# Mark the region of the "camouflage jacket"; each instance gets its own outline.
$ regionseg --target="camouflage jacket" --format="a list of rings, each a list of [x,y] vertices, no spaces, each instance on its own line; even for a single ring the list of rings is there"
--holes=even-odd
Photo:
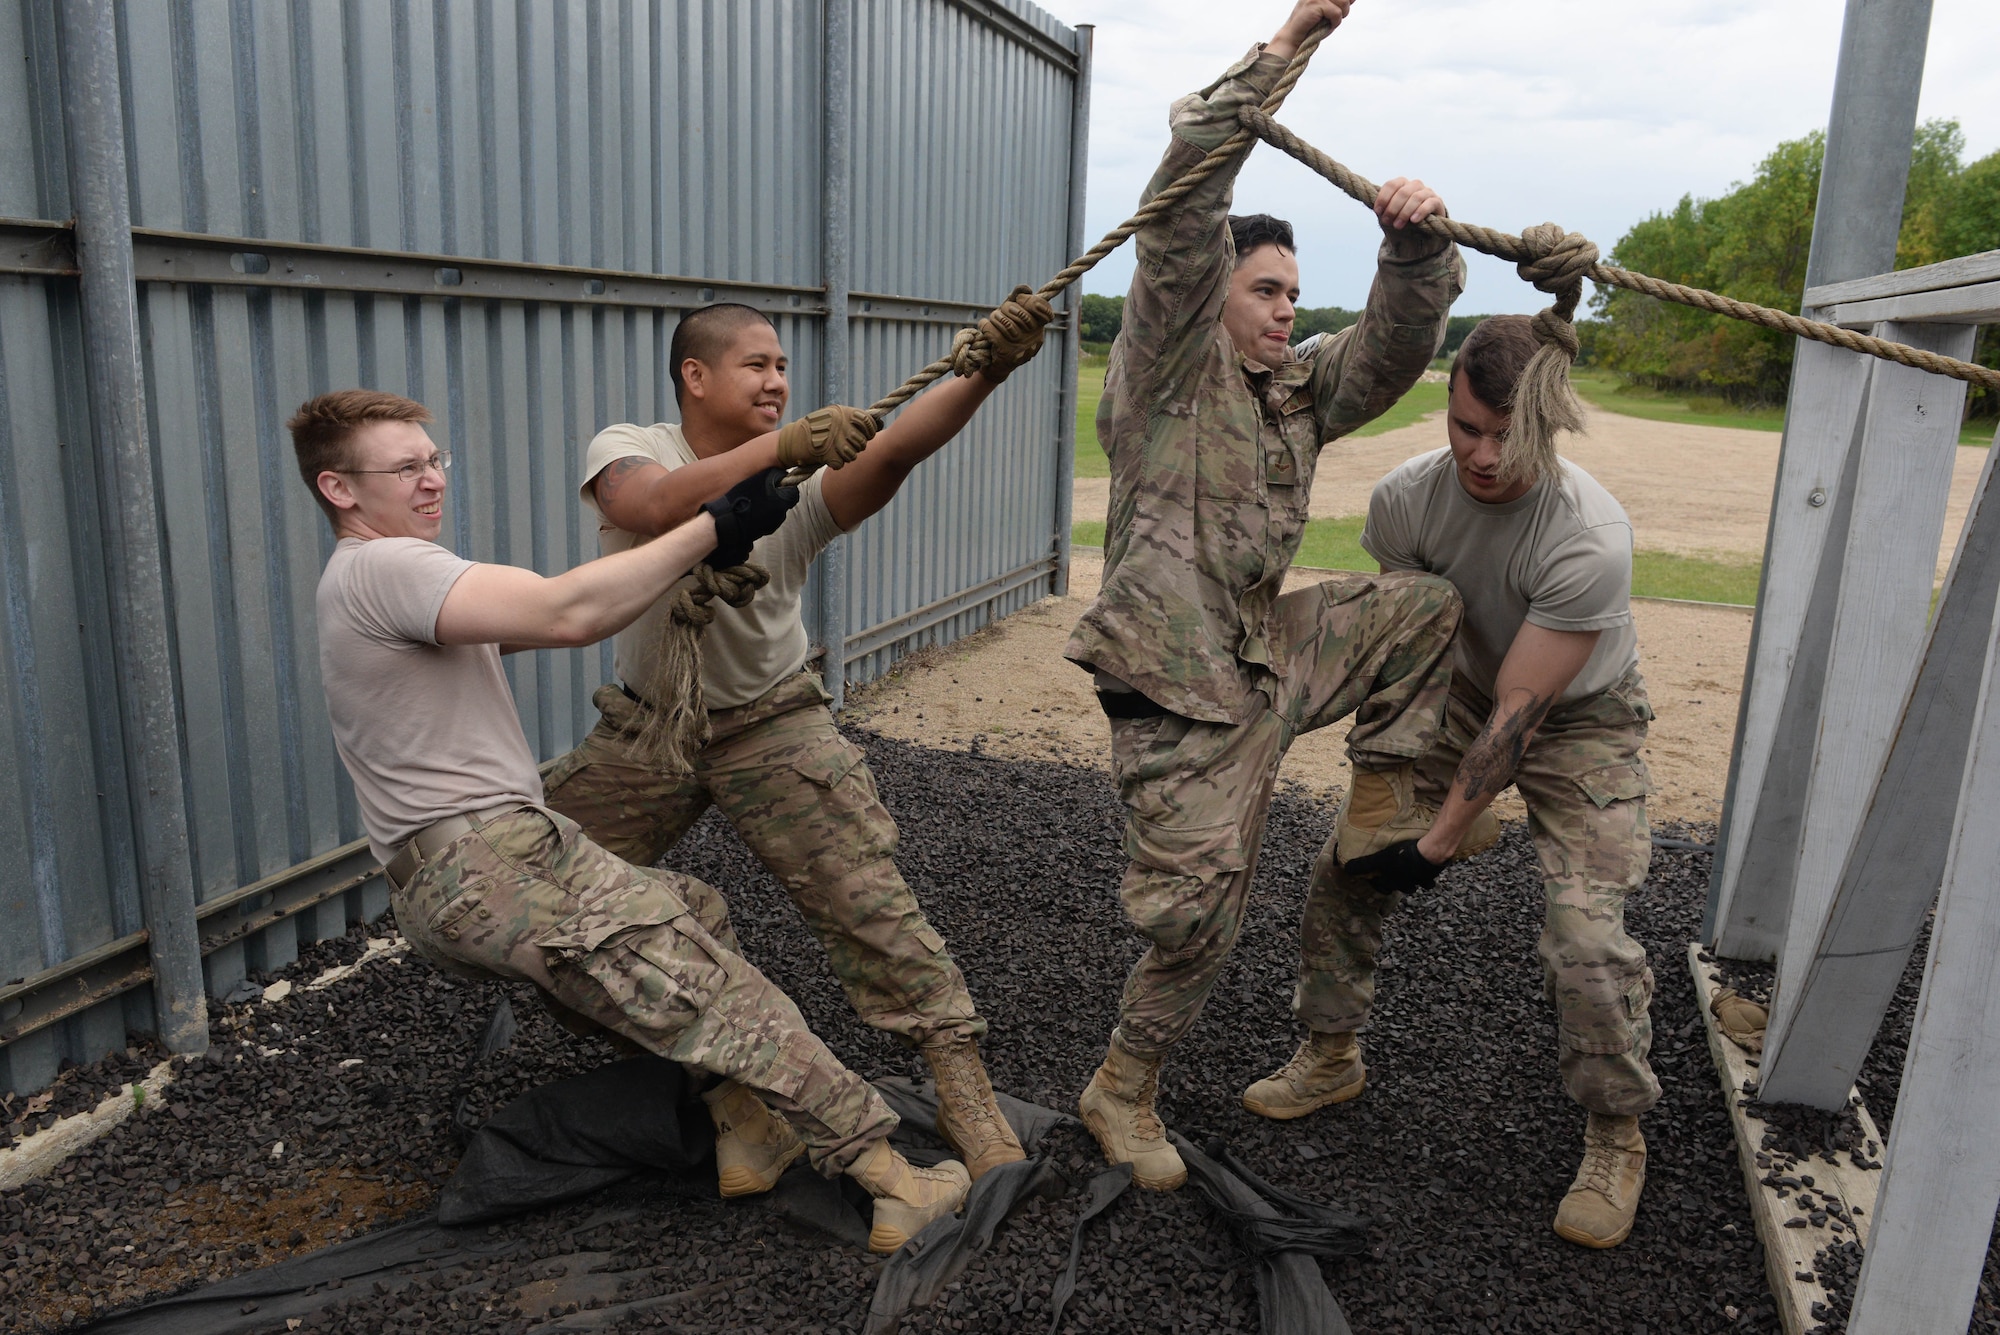
[[[1097,429],[1112,470],[1102,591],[1075,628],[1064,653],[1072,661],[1117,677],[1176,714],[1217,723],[1248,718],[1261,679],[1280,668],[1264,626],[1303,535],[1312,480],[1320,447],[1383,413],[1415,383],[1441,344],[1449,307],[1462,289],[1464,268],[1454,245],[1413,231],[1385,234],[1365,311],[1357,324],[1273,370],[1243,358],[1219,322],[1235,261],[1227,221],[1238,158],[1137,234],[1136,271],[1110,358]],[[1259,50],[1172,108],[1173,140],[1144,197],[1166,188],[1236,130],[1239,107],[1263,102],[1286,63]]]

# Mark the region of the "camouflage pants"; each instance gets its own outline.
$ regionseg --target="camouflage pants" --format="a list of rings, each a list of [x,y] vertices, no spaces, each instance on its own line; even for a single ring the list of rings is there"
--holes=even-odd
[[[1270,620],[1270,639],[1279,657],[1264,709],[1242,724],[1215,724],[1174,716],[1111,720],[1113,771],[1127,814],[1125,849],[1129,864],[1119,890],[1124,910],[1150,944],[1125,983],[1118,1027],[1120,1045],[1143,1056],[1164,1053],[1191,1030],[1239,933],[1279,763],[1297,735],[1356,715],[1348,750],[1377,769],[1406,762],[1431,747],[1450,683],[1450,646],[1462,606],[1448,582],[1426,574],[1394,573],[1375,576],[1345,575],[1280,597]]]
[[[392,899],[400,928],[418,951],[455,974],[532,981],[565,1008],[663,1057],[737,1080],[760,1093],[799,1129],[815,1165],[830,1176],[840,1172],[898,1123],[872,1087],[838,1061],[811,1032],[792,1001],[736,952],[725,906],[713,889],[691,877],[637,868],[611,855],[559,815],[528,807],[489,822],[432,855]]]
[[[1643,949],[1624,929],[1624,897],[1647,877],[1651,845],[1645,803],[1650,781],[1640,752],[1652,713],[1637,670],[1599,694],[1555,708],[1537,732],[1518,767],[1514,785],[1525,802],[1543,879],[1546,918],[1538,945],[1546,994],[1559,1020],[1559,1072],[1570,1096],[1589,1111],[1635,1116],[1655,1104],[1661,1089],[1648,1061],[1653,977]],[[1316,864],[1301,927],[1301,963],[1294,1013],[1314,1031],[1351,1031],[1363,1027],[1371,1009],[1383,921],[1397,909],[1401,896],[1378,894],[1369,882],[1343,874],[1328,843]],[[1419,795],[1430,804],[1442,801],[1462,756],[1490,717],[1491,704],[1461,683],[1452,690],[1444,734],[1417,765]]]
[[[860,748],[840,735],[826,706],[829,697],[813,674],[801,672],[746,705],[711,712],[712,736],[691,776],[666,776],[632,758],[631,737],[642,724],[641,707],[614,684],[596,691],[601,720],[580,746],[557,763],[547,781],[547,801],[616,855],[648,867],[673,847],[711,804],[718,806],[750,849],[785,887],[821,944],[856,1013],[869,1024],[921,1048],[985,1034],[962,974],[896,868],[897,826],[881,802]]]

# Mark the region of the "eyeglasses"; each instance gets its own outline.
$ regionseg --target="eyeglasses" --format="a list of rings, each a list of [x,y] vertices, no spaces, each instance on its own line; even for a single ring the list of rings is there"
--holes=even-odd
[[[330,470],[348,474],[380,474],[397,476],[405,485],[416,483],[423,474],[433,469],[442,474],[452,466],[452,453],[448,450],[434,452],[427,460],[408,462],[394,469],[352,469]]]

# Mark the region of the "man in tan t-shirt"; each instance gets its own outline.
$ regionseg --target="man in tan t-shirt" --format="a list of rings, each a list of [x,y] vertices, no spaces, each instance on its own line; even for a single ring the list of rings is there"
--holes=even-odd
[[[659,694],[658,649],[664,600],[617,638],[618,679],[595,693],[602,721],[549,775],[549,802],[613,851],[639,866],[656,863],[713,803],[798,904],[862,1019],[919,1049],[933,1072],[939,1097],[938,1131],[962,1156],[974,1178],[1023,1154],[996,1102],[975,1042],[986,1031],[962,975],[894,864],[898,835],[859,748],[838,733],[820,680],[806,667],[810,651],[799,598],[811,561],[833,538],[858,526],[888,503],[912,470],[954,437],[1007,373],[1038,350],[1050,307],[1022,289],[986,321],[994,352],[985,369],[940,383],[909,404],[855,459],[827,458],[832,468],[805,481],[797,509],[752,554],[771,580],[744,608],[718,605],[702,639],[702,686],[712,734],[690,775],[666,775],[644,760],[636,741]],[[602,550],[621,552],[673,527],[735,482],[768,467],[789,394],[786,356],[771,322],[751,307],[720,303],[688,314],[674,332],[670,358],[682,423],[607,427],[589,445],[580,497],[599,517]]]
[[[873,1089],[826,1050],[785,995],[739,955],[721,897],[695,878],[637,868],[619,860],[544,805],[542,785],[499,660],[512,649],[585,645],[623,628],[700,560],[740,564],[757,538],[778,526],[797,497],[772,468],[746,479],[655,541],[547,579],[530,570],[463,560],[437,544],[449,457],[430,442],[423,405],[380,391],[346,390],[308,401],[289,422],[301,472],[338,536],[316,595],[321,668],[335,744],[353,779],[372,846],[383,860],[399,927],[418,952],[453,974],[531,982],[565,1015],[580,1016],[656,1054],[725,1078],[703,1095],[716,1115],[718,1186],[725,1197],[767,1190],[802,1151],[823,1173],[852,1175],[877,1199],[870,1248],[891,1252],[931,1221],[957,1208],[970,1183],[961,1164],[914,1169],[887,1142],[897,1120]],[[775,1120],[758,1096],[783,1111]]]
[[[1653,978],[1643,948],[1624,930],[1624,897],[1643,883],[1649,866],[1648,775],[1641,753],[1650,717],[1629,609],[1633,533],[1623,509],[1597,482],[1565,459],[1545,476],[1521,469],[1504,448],[1515,387],[1537,344],[1528,316],[1485,320],[1467,337],[1451,370],[1447,448],[1414,458],[1378,482],[1360,542],[1388,570],[1419,570],[1451,580],[1465,602],[1443,732],[1414,768],[1414,801],[1436,812],[1427,832],[1365,857],[1322,856],[1313,876],[1301,928],[1302,960],[1293,1010],[1311,1032],[1289,1064],[1245,1091],[1245,1107],[1266,1116],[1291,1119],[1360,1094],[1366,1075],[1355,1034],[1370,1015],[1383,922],[1409,892],[1430,886],[1473,822],[1511,782],[1524,800],[1543,875],[1546,920],[1539,944],[1547,993],[1559,1017],[1559,1070],[1568,1094],[1588,1111],[1582,1167],[1554,1217],[1557,1234],[1588,1247],[1612,1247],[1629,1236],[1644,1179],[1645,1145],[1636,1122],[1661,1094],[1648,1059]]]

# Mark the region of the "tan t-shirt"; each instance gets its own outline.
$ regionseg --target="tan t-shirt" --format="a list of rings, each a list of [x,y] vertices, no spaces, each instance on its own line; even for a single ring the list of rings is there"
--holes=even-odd
[[[437,613],[457,578],[474,564],[433,543],[411,538],[343,539],[338,543],[317,587],[316,607],[322,678],[336,747],[352,779],[373,852],[385,863],[417,831],[445,817],[507,803],[542,804],[543,785],[500,663],[498,645],[440,646],[436,640]]]
[[[708,709],[723,709],[750,702],[802,668],[810,655],[810,641],[802,619],[801,593],[813,559],[842,531],[824,504],[819,473],[802,485],[800,500],[777,531],[758,541],[750,559],[770,572],[770,581],[744,609],[715,603],[716,616],[702,636],[702,688]],[[598,433],[588,448],[580,497],[599,518],[600,549],[606,555],[630,549],[641,539],[603,519],[591,483],[604,468],[619,458],[640,457],[674,470],[697,461],[678,424],[647,425],[615,424]],[[658,700],[656,648],[669,599],[662,597],[616,638],[615,666],[621,680],[647,700]]]
[[[1390,570],[1421,570],[1448,578],[1464,599],[1465,613],[1455,645],[1454,670],[1489,697],[1504,659],[1523,621],[1558,631],[1602,631],[1591,657],[1561,697],[1562,702],[1580,699],[1612,686],[1639,661],[1630,603],[1633,540],[1629,519],[1613,496],[1575,464],[1560,459],[1560,477],[1542,480],[1515,501],[1491,505],[1471,499],[1458,480],[1449,448],[1413,457],[1380,480],[1373,491],[1360,545]]]

